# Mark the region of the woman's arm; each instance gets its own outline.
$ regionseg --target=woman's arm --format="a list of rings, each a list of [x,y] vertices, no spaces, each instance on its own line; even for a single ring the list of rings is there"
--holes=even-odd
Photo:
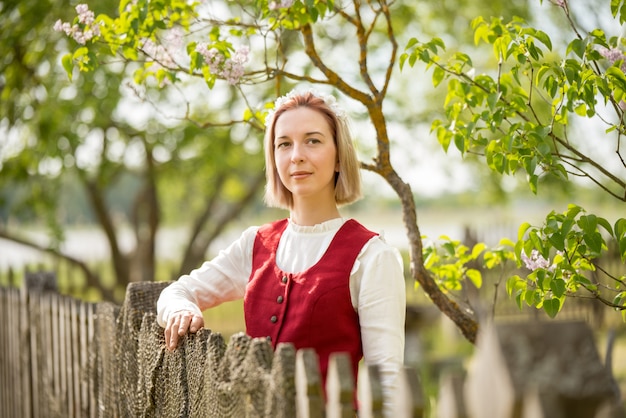
[[[157,302],[157,321],[165,330],[165,338],[168,349],[174,349],[178,342],[179,337],[189,332],[195,332],[204,326],[202,311],[225,302],[242,298],[245,292],[245,288],[250,275],[252,248],[258,227],[252,227],[244,231],[238,240],[222,251],[213,259],[204,263],[200,268],[193,270],[190,274],[181,276],[178,280],[163,290]]]
[[[355,277],[355,291],[359,298],[356,302],[360,323],[365,364],[374,364],[379,366],[381,375],[381,381],[386,402],[385,408],[389,413],[391,396],[398,386],[397,380],[404,361],[405,324],[406,306],[405,284],[402,260],[398,250],[388,245],[379,237],[375,237],[367,245],[357,259],[360,264],[353,273]]]

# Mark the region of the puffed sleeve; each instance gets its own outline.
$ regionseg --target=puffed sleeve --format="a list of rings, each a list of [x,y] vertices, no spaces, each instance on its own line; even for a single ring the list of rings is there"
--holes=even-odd
[[[385,409],[388,414],[391,406],[389,402],[391,395],[398,386],[397,380],[404,361],[405,325],[406,306],[405,283],[403,272],[403,262],[398,250],[385,243],[381,237],[374,237],[366,245],[357,259],[353,272],[356,293],[358,297],[356,304],[359,317],[365,363],[378,365],[380,369],[383,392],[386,400]]]
[[[252,252],[254,241],[258,227],[250,227],[244,231],[238,239],[225,249],[220,251],[216,257],[209,261],[204,262],[202,266],[183,276],[163,290],[157,302],[157,322],[164,327],[169,316],[173,313],[185,310],[200,314],[205,310],[225,302],[242,298],[251,272]]]

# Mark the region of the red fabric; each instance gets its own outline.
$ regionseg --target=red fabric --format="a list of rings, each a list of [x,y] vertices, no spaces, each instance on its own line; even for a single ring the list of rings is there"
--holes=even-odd
[[[247,332],[251,337],[270,337],[274,349],[279,342],[292,342],[296,348],[314,348],[319,357],[322,378],[325,387],[330,353],[345,352],[350,354],[355,380],[362,351],[359,318],[351,303],[349,284],[350,272],[361,249],[375,234],[353,220],[346,221],[335,235],[327,251],[317,263],[305,271],[296,274],[283,272],[276,266],[276,253],[280,238],[287,225],[288,220],[282,220],[261,227],[257,233],[254,245],[252,271],[244,299],[244,310]]]

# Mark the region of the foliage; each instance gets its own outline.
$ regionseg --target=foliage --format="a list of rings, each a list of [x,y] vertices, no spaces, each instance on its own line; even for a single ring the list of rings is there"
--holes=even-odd
[[[200,263],[210,242],[240,214],[251,197],[261,189],[262,154],[253,148],[260,141],[254,126],[233,135],[228,125],[213,115],[218,104],[205,105],[200,109],[185,109],[175,118],[165,118],[158,112],[144,118],[141,114],[163,102],[174,103],[175,96],[167,92],[133,84],[132,77],[138,68],[132,60],[97,61],[100,52],[88,51],[84,44],[98,37],[111,36],[84,4],[72,9],[66,0],[34,1],[0,3],[1,47],[4,58],[0,78],[1,97],[0,102],[0,201],[0,237],[31,247],[72,263],[84,272],[87,286],[104,299],[116,300],[115,287],[106,282],[96,267],[70,255],[62,248],[67,220],[78,222],[77,215],[96,222],[106,240],[117,285],[123,288],[129,281],[152,280],[156,273],[155,247],[157,231],[173,212],[185,214],[189,232],[179,269],[187,271]],[[167,5],[163,1],[154,16],[168,13],[168,24],[183,25],[190,6],[183,2]],[[24,220],[48,227],[48,242],[32,239],[18,223]],[[131,34],[131,28],[151,24],[140,12],[128,10],[122,23]],[[74,63],[60,57],[75,47],[76,65],[91,73],[66,72]],[[102,16],[116,13],[118,3],[110,1],[96,4]],[[99,40],[94,50],[119,50]],[[173,190],[179,192],[175,203],[170,201]],[[120,53],[131,51],[130,46],[120,47]],[[144,42],[141,47],[149,49],[151,44]],[[221,100],[229,100],[227,91]],[[246,134],[246,141],[236,141]]]
[[[575,24],[566,1],[555,2],[569,18],[573,35],[561,58],[552,52],[553,45],[549,35],[517,18],[507,23],[497,17],[489,20],[479,17],[472,22],[475,44],[485,43],[491,47],[498,66],[494,74],[477,72],[469,55],[461,52],[447,53],[444,42],[438,37],[423,43],[414,38],[409,41],[399,64],[412,66],[421,61],[432,70],[432,81],[435,86],[446,83],[447,93],[444,106],[446,119],[433,121],[432,128],[445,151],[453,144],[461,153],[480,155],[490,169],[502,175],[525,174],[531,191],[538,194],[538,180],[543,176],[555,176],[570,182],[574,178],[585,178],[622,204],[626,201],[626,178],[622,175],[626,166],[620,144],[625,133],[624,118],[626,81],[622,40],[616,36],[610,37],[602,29],[594,29],[583,36]],[[626,319],[626,275],[602,269],[602,257],[609,257],[607,241],[616,243],[617,256],[626,263],[625,218],[618,218],[614,224],[573,204],[563,213],[550,212],[541,227],[525,223],[519,228],[518,242],[508,247],[518,267],[524,266],[532,271],[524,276],[514,275],[507,281],[507,289],[521,307],[523,303],[543,309],[554,318],[569,296],[588,295],[621,312]],[[576,119],[599,119],[605,126],[605,138],[575,138],[570,128]],[[586,142],[604,142],[614,140],[614,161],[596,157]],[[618,3],[612,2],[611,11],[621,25],[625,22]],[[599,270],[609,281],[593,279]],[[462,265],[455,270],[463,274],[462,257],[456,257]]]
[[[439,246],[433,245],[426,245],[424,251],[424,255],[425,267],[434,274],[438,281],[439,286],[447,290],[460,290],[464,281],[468,279],[479,289],[482,285],[482,274],[479,269],[468,267],[469,263],[477,261],[481,255],[485,250],[486,245],[483,243],[475,244],[471,250],[464,244],[458,240],[451,240],[449,237],[443,236],[439,238],[443,241]]]
[[[527,223],[520,226],[518,240],[515,249],[516,259],[522,261],[531,272],[524,279],[516,275],[509,278],[507,285],[507,292],[515,297],[520,309],[524,301],[531,306],[542,307],[553,318],[562,307],[567,295],[579,294],[583,289],[608,306],[620,310],[626,319],[625,299],[626,293],[626,274],[617,275],[602,268],[601,256],[608,251],[605,235],[617,243],[617,251],[622,262],[626,262],[626,219],[620,217],[613,226],[605,219],[592,214],[587,214],[580,206],[570,205],[564,213],[552,212],[547,216],[543,227],[534,227]],[[588,274],[600,270],[610,281],[606,283],[595,280]]]

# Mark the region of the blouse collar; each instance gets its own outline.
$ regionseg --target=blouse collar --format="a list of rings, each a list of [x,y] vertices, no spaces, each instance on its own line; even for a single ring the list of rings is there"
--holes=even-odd
[[[344,218],[339,217],[311,226],[307,226],[299,225],[294,222],[289,217],[289,226],[294,232],[299,233],[324,233],[338,230],[342,226],[345,221]]]

